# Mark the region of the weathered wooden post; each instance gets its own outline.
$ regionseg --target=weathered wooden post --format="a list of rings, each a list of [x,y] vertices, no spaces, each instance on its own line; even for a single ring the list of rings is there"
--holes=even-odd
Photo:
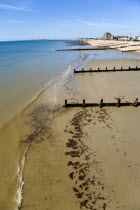
[[[100,71],[100,68],[98,68],[98,71]]]
[[[85,107],[85,99],[83,99],[83,107]]]
[[[137,67],[136,65],[136,69],[137,71]]]
[[[137,107],[138,105],[138,99],[137,97],[134,103],[134,107]]]
[[[123,68],[124,67],[121,67],[121,71]]]
[[[115,68],[114,66],[114,70],[115,72]]]
[[[92,68],[90,68],[90,71],[92,71]]]
[[[100,102],[99,107],[102,108],[103,106],[103,99],[101,99]]]
[[[118,100],[117,105],[117,107],[120,107],[121,105],[121,99],[120,98],[116,99]]]
[[[107,71],[107,66],[106,69]]]
[[[67,100],[65,100],[65,107],[67,107]]]
[[[82,71],[84,71],[84,68],[82,68]]]

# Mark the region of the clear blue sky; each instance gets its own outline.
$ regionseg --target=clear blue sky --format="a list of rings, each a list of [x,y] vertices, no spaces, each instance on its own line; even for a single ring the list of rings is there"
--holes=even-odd
[[[34,39],[57,39],[87,37],[93,37],[102,36],[102,34],[106,32],[110,32],[115,35],[140,35],[140,0],[0,0],[0,41],[5,40],[11,40]]]

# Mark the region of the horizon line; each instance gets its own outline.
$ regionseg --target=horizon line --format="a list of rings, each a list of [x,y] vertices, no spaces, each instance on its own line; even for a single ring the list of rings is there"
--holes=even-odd
[[[89,39],[87,38],[66,38],[62,39],[64,38],[59,39],[55,38],[57,39],[47,39],[44,38],[40,39],[26,39],[12,40],[0,40],[0,42],[5,42],[18,41],[33,41],[46,40],[71,40],[84,39]]]

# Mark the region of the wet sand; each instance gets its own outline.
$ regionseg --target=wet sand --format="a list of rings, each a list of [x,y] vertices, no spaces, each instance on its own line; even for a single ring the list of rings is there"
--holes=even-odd
[[[79,102],[84,98],[90,102],[97,102],[102,98],[108,101],[114,101],[116,97],[120,97],[124,101],[132,101],[139,96],[140,72],[110,72],[106,73],[91,73],[74,75],[72,72],[68,75],[66,81],[57,89],[57,97],[53,106],[46,104],[45,97],[45,92],[33,106],[24,113],[29,117],[26,122],[30,135],[25,136],[23,143],[30,145],[26,154],[26,160],[23,177],[24,181],[22,209],[60,210],[99,209],[119,209],[136,210],[140,209],[139,195],[140,191],[140,171],[139,138],[140,132],[139,128],[140,118],[139,119],[140,108],[129,107],[111,108],[63,108],[64,100],[66,99],[71,102]],[[84,69],[93,68],[102,68],[107,66],[108,68],[117,67],[140,66],[140,60],[115,59],[113,60],[98,60],[89,62]],[[45,110],[50,110],[49,114]]]

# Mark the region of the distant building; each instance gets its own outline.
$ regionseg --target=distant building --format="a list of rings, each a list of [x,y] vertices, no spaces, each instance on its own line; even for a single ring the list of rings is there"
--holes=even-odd
[[[140,36],[134,36],[133,39],[135,41],[140,41]]]
[[[117,40],[122,41],[131,41],[131,37],[129,36],[119,36],[118,35]]]
[[[114,37],[111,33],[107,32],[103,35],[102,39],[105,40],[113,40],[114,38]]]

